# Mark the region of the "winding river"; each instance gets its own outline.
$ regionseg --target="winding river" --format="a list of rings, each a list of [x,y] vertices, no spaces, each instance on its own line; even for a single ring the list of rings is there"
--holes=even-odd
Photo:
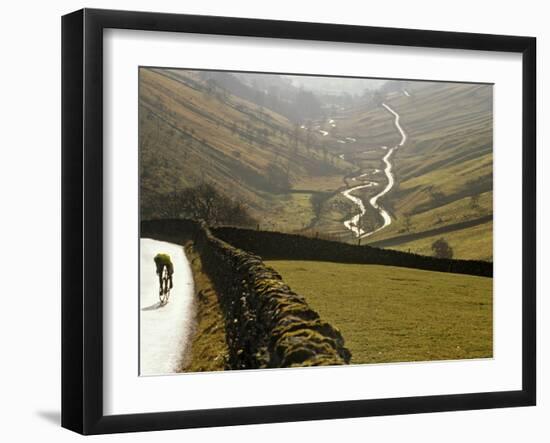
[[[353,192],[362,189],[379,185],[375,182],[367,182],[367,183],[350,188],[342,192],[343,195],[354,203],[359,207],[360,211],[358,214],[354,215],[351,219],[344,221],[345,227],[354,233],[359,238],[363,237],[366,233],[363,229],[359,227],[359,221],[361,217],[365,214],[366,210],[362,199],[351,194]]]
[[[370,198],[369,203],[379,213],[383,220],[383,224],[379,227],[371,231],[365,231],[359,225],[360,220],[366,212],[366,208],[362,199],[356,196],[352,195],[352,192],[369,187],[377,186],[378,183],[370,181],[363,184],[347,189],[341,193],[356,205],[360,212],[348,220],[344,221],[344,226],[354,234],[358,238],[365,238],[385,228],[391,224],[392,220],[389,214],[378,202],[379,199],[390,191],[394,185],[395,181],[392,171],[392,165],[391,161],[394,151],[405,144],[407,136],[400,124],[400,115],[384,102],[382,106],[394,116],[394,124],[402,137],[400,143],[389,150],[385,145],[381,148],[388,151],[382,159],[385,164],[384,173],[387,179],[387,185],[377,194]],[[351,179],[354,180],[358,178],[365,177],[365,172]]]
[[[400,134],[402,138],[398,146],[403,146],[407,139],[407,136],[403,129],[400,125],[400,117],[398,113],[394,111],[394,110],[384,103],[381,105],[392,114],[393,114],[395,118],[394,123]]]

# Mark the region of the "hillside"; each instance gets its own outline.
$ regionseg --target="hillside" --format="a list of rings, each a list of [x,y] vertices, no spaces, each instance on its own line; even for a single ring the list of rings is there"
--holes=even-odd
[[[338,100],[293,87],[283,77],[275,75],[222,73],[171,69],[140,68],[140,152],[141,214],[143,218],[167,217],[159,212],[175,193],[207,183],[221,195],[218,199],[230,200],[250,214],[247,225],[270,231],[293,232],[348,242],[366,244],[432,255],[431,244],[443,236],[453,249],[456,258],[492,260],[492,85],[431,82],[391,81],[346,105],[336,105]],[[193,216],[187,213],[170,213],[168,217]]]
[[[367,242],[385,247],[384,239],[394,239],[389,247],[431,255],[430,245],[438,236],[430,236],[429,231],[436,227],[440,227],[460,258],[492,260],[492,220],[486,221],[492,214],[492,87],[487,85],[416,82],[407,82],[406,87],[380,96],[362,108],[349,111],[337,121],[340,134],[350,134],[358,141],[352,145],[340,144],[340,150],[347,160],[353,163],[376,180],[383,166],[382,158],[385,153],[383,146],[390,147],[399,143],[400,136],[393,123],[393,116],[382,107],[381,103],[385,103],[398,113],[400,123],[407,136],[406,144],[396,151],[393,159],[394,187],[379,200],[392,216],[392,224],[367,238]],[[374,226],[380,223],[379,216],[372,206],[367,206],[366,222]],[[396,238],[417,233],[418,239],[396,244]],[[464,222],[478,223],[462,235],[463,228],[453,229]],[[367,189],[355,194],[368,199],[377,189]],[[327,229],[336,228],[328,216]]]
[[[219,191],[244,204],[263,226],[280,227],[287,229],[299,229],[309,224],[314,215],[310,201],[311,193],[291,193],[294,184],[308,179],[341,184],[341,177],[353,167],[346,162],[321,150],[319,134],[311,134],[305,139],[298,125],[291,123],[286,117],[234,95],[197,71],[141,68],[139,99],[141,214],[144,218],[155,216],[155,208],[165,195],[205,182],[213,184]],[[322,190],[328,187],[324,186],[315,190]]]

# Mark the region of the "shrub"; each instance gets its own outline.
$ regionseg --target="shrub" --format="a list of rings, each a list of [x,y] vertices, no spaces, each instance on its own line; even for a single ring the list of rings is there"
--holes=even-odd
[[[451,259],[453,256],[453,249],[449,244],[444,238],[440,238],[432,243],[431,248],[434,253],[434,257],[441,258]]]

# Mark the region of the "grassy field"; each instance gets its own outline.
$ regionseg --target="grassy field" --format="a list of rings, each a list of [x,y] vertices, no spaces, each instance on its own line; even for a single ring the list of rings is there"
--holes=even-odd
[[[309,225],[314,215],[310,200],[311,194],[280,194],[269,197],[270,208],[258,216],[261,230],[273,230],[290,232],[302,229]]]
[[[463,259],[493,261],[493,223],[489,222],[480,225],[447,233],[424,238],[409,242],[387,247],[388,249],[392,249],[415,253],[422,255],[432,255],[431,245],[439,238],[444,238],[449,244],[453,250],[454,256]]]
[[[377,265],[359,265],[304,261],[268,261],[268,265],[276,269],[291,288],[306,297],[307,302],[327,321],[340,329],[352,354],[352,364],[482,358],[492,358],[493,341],[492,336],[493,326],[492,279],[480,277]]]
[[[478,219],[492,214],[492,208],[493,192],[489,191],[479,195],[478,200],[475,204],[471,197],[466,197],[438,207],[408,217],[401,217],[394,221],[390,227],[375,237],[375,241],[413,233],[422,233],[431,229],[442,228],[470,220]],[[455,258],[493,261],[493,222],[488,222],[474,226],[431,236],[425,236],[416,240],[389,246],[381,246],[393,249],[425,255],[433,255],[431,246],[438,238],[444,238],[452,248]]]

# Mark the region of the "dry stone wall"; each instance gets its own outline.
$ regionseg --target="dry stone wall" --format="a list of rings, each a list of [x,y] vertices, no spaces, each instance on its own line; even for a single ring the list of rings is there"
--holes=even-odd
[[[443,259],[393,250],[376,248],[365,245],[361,246],[285,233],[261,231],[230,227],[219,227],[211,230],[215,236],[229,243],[234,246],[261,256],[265,259],[330,261],[344,263],[375,264],[397,266],[443,272],[448,272],[488,277],[493,277],[493,264],[490,262],[475,260]]]
[[[187,220],[142,221],[142,236],[178,243],[193,239],[196,250],[200,253],[203,267],[216,286],[219,301],[226,323],[226,338],[229,351],[228,365],[232,369],[268,368],[346,364],[350,362],[351,355],[340,332],[311,309],[304,298],[290,289],[275,270],[265,265],[260,257],[241,250],[215,237],[205,225]]]

